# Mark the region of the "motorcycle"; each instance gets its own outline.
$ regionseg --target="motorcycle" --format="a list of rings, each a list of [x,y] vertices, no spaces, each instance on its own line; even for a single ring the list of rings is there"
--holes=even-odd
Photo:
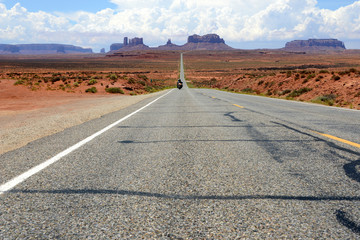
[[[183,86],[182,82],[177,82],[177,88],[180,90]]]

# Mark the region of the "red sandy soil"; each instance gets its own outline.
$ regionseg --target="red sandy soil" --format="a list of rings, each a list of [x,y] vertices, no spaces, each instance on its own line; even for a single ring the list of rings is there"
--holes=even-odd
[[[26,111],[49,107],[57,105],[69,104],[72,102],[83,99],[87,99],[96,98],[96,96],[90,94],[76,93],[68,93],[60,90],[56,91],[50,91],[45,89],[41,89],[33,91],[27,86],[20,85],[16,86],[14,84],[17,80],[6,80],[2,79],[4,80],[0,80],[0,115],[10,114],[14,114],[20,111]]]

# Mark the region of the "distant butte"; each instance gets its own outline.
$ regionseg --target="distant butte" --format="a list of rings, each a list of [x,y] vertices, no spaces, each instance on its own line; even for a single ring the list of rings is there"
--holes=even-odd
[[[338,51],[346,50],[345,46],[343,42],[336,39],[310,39],[308,40],[296,40],[286,43],[284,50],[289,51],[335,51],[333,50]]]

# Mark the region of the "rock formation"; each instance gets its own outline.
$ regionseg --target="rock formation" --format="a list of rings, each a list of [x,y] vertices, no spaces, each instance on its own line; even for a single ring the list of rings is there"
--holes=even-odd
[[[157,48],[157,49],[162,50],[181,50],[181,46],[174,44],[171,42],[171,38],[170,40],[169,38],[166,44],[167,45],[162,45]]]
[[[194,34],[196,35],[189,36],[188,39],[188,43],[225,43],[225,41],[217,35],[215,34],[206,34],[208,35],[201,36]]]
[[[20,44],[16,45],[4,44],[0,44],[0,54],[11,54],[15,53],[20,54],[46,54],[67,53],[65,54],[74,53],[93,53],[92,49],[88,48],[84,48],[76,46],[71,45],[57,44]]]
[[[116,55],[116,51],[120,52],[135,50],[147,50],[151,49],[156,50],[171,50],[169,51],[176,50],[182,51],[195,50],[234,50],[230,46],[226,45],[224,40],[215,34],[206,34],[208,35],[201,36],[197,35],[193,35],[188,37],[188,42],[184,45],[180,46],[172,43],[170,38],[165,45],[162,45],[156,48],[150,48],[143,43],[143,38],[134,38],[132,39],[124,38],[124,42],[123,47],[116,49],[111,47],[111,51],[115,51],[111,53]],[[122,54],[117,54],[120,55]]]
[[[308,40],[297,40],[286,43],[284,50],[291,51],[310,51],[339,50],[346,50],[345,46],[343,42],[336,39],[310,39]]]
[[[215,34],[206,34],[208,35],[201,36],[197,35],[193,35],[188,37],[188,42],[184,45],[182,46],[182,50],[234,50],[230,46],[226,45],[224,40],[217,35]]]
[[[124,45],[125,44],[119,43],[113,43],[110,47],[110,51],[115,51],[121,49]]]
[[[136,37],[134,38],[129,40],[128,46],[130,46],[143,45],[143,38],[140,38]]]
[[[150,49],[148,46],[144,45],[143,40],[143,38],[139,38],[137,37],[130,39],[127,38],[129,37],[124,37],[124,41],[123,44],[119,43],[115,43],[110,46],[110,51],[113,53],[117,51],[124,51],[141,50],[145,50]]]

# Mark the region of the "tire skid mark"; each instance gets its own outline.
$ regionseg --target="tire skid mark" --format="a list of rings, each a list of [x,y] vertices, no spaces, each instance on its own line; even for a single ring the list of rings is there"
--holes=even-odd
[[[336,214],[336,218],[338,222],[349,229],[355,233],[360,234],[360,224],[355,222],[351,218],[346,212],[341,210],[337,210],[335,214]]]
[[[360,182],[360,171],[359,173],[360,167],[360,159],[356,161],[354,161],[352,162],[344,165],[343,167],[345,172],[348,177],[358,182]]]

